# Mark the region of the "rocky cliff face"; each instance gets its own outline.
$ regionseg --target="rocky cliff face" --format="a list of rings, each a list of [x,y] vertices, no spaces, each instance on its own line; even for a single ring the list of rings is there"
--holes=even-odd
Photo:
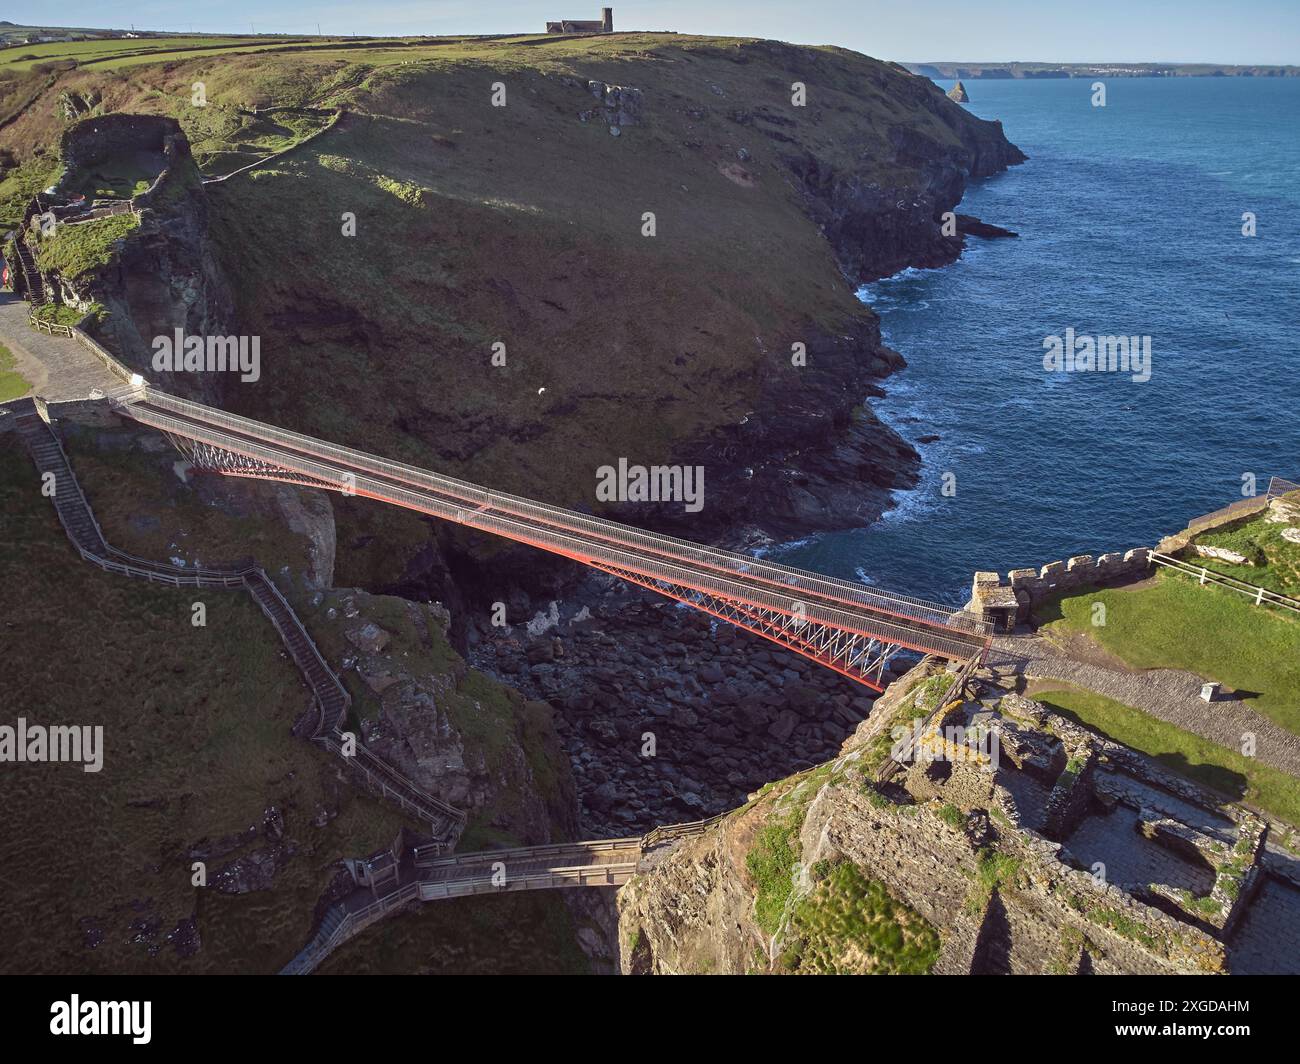
[[[891,686],[836,760],[769,787],[704,835],[684,842],[657,866],[622,888],[619,899],[623,971],[636,974],[790,972],[1062,973],[1067,972],[1205,973],[1225,970],[1225,947],[1188,912],[1177,918],[1133,894],[1146,886],[1116,886],[1080,869],[1079,859],[1043,835],[1036,801],[1020,809],[1006,783],[1023,795],[1019,784],[971,765],[944,765],[950,774],[918,769],[906,789],[877,786],[874,773],[891,748],[891,727],[925,713],[930,667],[923,665]],[[1073,785],[1078,770],[1072,763],[1052,770]]]
[[[557,738],[551,708],[543,702],[531,701],[471,670],[447,643],[448,612],[440,606],[369,594],[354,588],[308,593],[304,607],[353,696],[360,733],[365,745],[424,789],[468,813],[470,838],[461,845],[465,850],[504,838],[533,844],[578,836],[577,801],[567,758]]]
[[[173,337],[177,329],[187,336],[228,336],[237,332],[231,288],[212,252],[207,199],[187,139],[176,119],[153,115],[115,114],[82,120],[64,132],[60,151],[65,169],[55,192],[72,193],[85,185],[90,174],[126,159],[138,166],[142,160],[158,165],[147,190],[132,200],[140,214],[138,227],[117,242],[106,262],[75,276],[52,275],[47,279],[67,304],[86,308],[94,305],[104,310],[94,332],[127,364],[172,393],[221,404],[233,373],[159,371],[153,367],[155,337]]]
[[[907,87],[919,106],[932,109],[951,137],[943,140],[933,133],[902,122],[889,127],[887,135],[894,163],[907,178],[897,182],[868,179],[857,169],[830,166],[810,153],[791,158],[791,167],[800,178],[808,201],[808,211],[823,229],[847,272],[860,282],[887,276],[909,266],[932,268],[950,263],[959,256],[963,243],[960,236],[944,236],[940,223],[943,213],[955,210],[969,181],[988,177],[1026,160],[1026,156],[1004,137],[1000,123],[980,120],[955,107],[928,80],[916,79],[919,84]]]
[[[903,360],[881,343],[877,318],[853,298],[854,286],[909,265],[939,266],[960,254],[962,235],[943,236],[940,217],[958,203],[966,185],[1024,159],[996,124],[973,118],[926,79],[854,53],[760,41],[648,36],[526,47],[488,41],[468,65],[458,59],[373,70],[320,68],[315,57],[235,56],[206,110],[177,108],[176,116],[212,159],[267,131],[249,126],[248,107],[286,99],[350,110],[331,132],[261,172],[201,190],[175,119],[122,113],[82,120],[62,138],[73,162],[101,148],[82,128],[130,137],[156,123],[175,153],[168,177],[117,257],[75,294],[108,307],[107,339],[130,364],[145,367],[152,338],[178,328],[194,334],[261,336],[264,380],[244,389],[188,374],[159,383],[329,436],[335,411],[346,410],[370,449],[409,454],[438,469],[568,505],[595,507],[594,470],[617,459],[704,466],[708,499],[701,513],[627,503],[609,507],[613,515],[710,541],[867,525],[889,506],[889,492],[914,484],[918,456],[870,413],[869,400]],[[403,591],[445,594],[446,562],[434,558],[427,541],[400,559]],[[165,98],[79,73],[75,91],[101,94],[101,108],[152,110]],[[483,66],[498,63],[509,91],[508,106],[493,107],[468,91]],[[552,578],[528,556],[513,561],[493,548],[495,566],[541,586]],[[342,536],[339,562],[348,573],[353,542],[374,536],[372,520]],[[335,214],[345,209],[358,221],[354,238],[341,238]],[[497,370],[482,361],[498,340],[512,353]],[[178,89],[196,74],[183,62],[166,73]],[[486,552],[472,539],[456,549],[478,562]],[[322,87],[310,101],[300,97],[314,78]]]

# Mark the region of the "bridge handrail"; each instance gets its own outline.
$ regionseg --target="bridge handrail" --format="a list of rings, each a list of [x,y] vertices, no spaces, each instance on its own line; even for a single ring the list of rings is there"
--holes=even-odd
[[[285,445],[291,449],[462,498],[468,505],[513,508],[540,520],[580,529],[583,533],[662,553],[677,552],[692,563],[714,565],[726,571],[782,587],[827,597],[945,627],[960,627],[983,633],[991,629],[983,619],[957,608],[806,571],[665,535],[646,532],[627,525],[497,491],[350,448],[345,447],[178,398],[150,387],[145,394],[145,401],[210,424],[223,425],[238,432]]]
[[[627,849],[639,851],[643,839],[639,836],[625,838],[544,844],[432,857],[426,856],[423,852],[427,847],[423,845],[414,848],[415,865],[425,870],[474,866],[487,863],[506,862],[517,859],[532,859],[582,852],[592,853],[611,852]]]
[[[673,825],[665,825],[657,826],[641,838],[642,850],[648,849],[662,842],[700,834],[729,816],[731,810],[705,819]]]
[[[343,942],[395,909],[419,897],[418,880],[403,885],[396,890],[365,907],[345,914],[340,921],[329,933],[322,936],[320,932],[282,969],[281,974],[291,975],[308,974],[313,970],[335,949]]]
[[[465,894],[504,892],[567,886],[620,885],[641,870],[639,861],[622,863],[560,867],[508,877],[503,884],[498,884],[490,874],[445,881],[417,880],[420,900],[431,900]],[[589,882],[596,879],[604,880],[604,884]]]
[[[376,755],[361,743],[357,742],[355,753],[345,757],[342,752],[342,733],[335,729],[326,735],[314,737],[317,742],[341,757],[353,767],[368,775],[385,793],[389,794],[405,807],[408,805],[426,819],[430,819],[429,809],[452,821],[455,826],[463,824],[467,817],[466,812],[438,798],[410,780],[394,767]],[[403,791],[410,793],[404,796]]]
[[[296,632],[301,636],[314,660],[328,677],[327,685],[341,697],[343,704],[334,721],[325,721],[326,708],[323,699],[319,698],[321,692],[317,691],[321,711],[316,736],[320,736],[337,727],[351,704],[351,697],[333,669],[329,665],[294,609],[276,585],[259,566],[247,575],[258,580],[259,584],[266,587],[284,608],[294,625]],[[264,611],[287,645],[289,634],[282,629],[280,622],[271,612]]]
[[[935,717],[962,695],[963,690],[981,661],[981,656],[973,656],[962,664],[943,694],[932,709],[927,713],[919,729],[909,729],[898,757],[891,756],[884,761],[877,772],[876,779],[883,782],[892,778],[915,754],[914,746],[918,734],[924,734]]]
[[[984,650],[988,640],[965,631],[928,625],[920,630],[873,615],[852,613],[816,602],[798,603],[766,589],[676,565],[656,561],[651,568],[642,557],[605,545],[592,545],[574,535],[529,526],[516,519],[485,513],[467,514],[463,508],[428,495],[383,482],[363,473],[345,475],[316,459],[302,455],[290,456],[259,440],[233,436],[210,425],[186,423],[151,404],[134,404],[128,409],[131,417],[177,435],[193,438],[201,430],[207,443],[283,468],[292,467],[344,492],[371,496],[473,527],[493,529],[505,536],[587,563],[594,557],[658,581],[669,581],[703,592],[738,600],[805,621],[814,621],[919,651],[959,658]]]

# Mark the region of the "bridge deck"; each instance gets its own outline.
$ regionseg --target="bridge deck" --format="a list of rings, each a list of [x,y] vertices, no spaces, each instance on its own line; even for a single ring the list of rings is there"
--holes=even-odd
[[[628,880],[641,867],[642,847],[640,838],[621,839],[469,854],[418,863],[419,898],[425,901],[470,894],[583,886],[616,886]]]
[[[166,433],[219,465],[212,452],[234,457],[235,466],[222,470],[237,475],[311,484],[392,503],[529,544],[657,588],[663,585],[741,605],[770,617],[794,618],[890,645],[952,658],[967,658],[984,651],[988,638],[982,621],[959,610],[772,563],[512,496],[169,396],[150,387],[123,406],[123,413]]]

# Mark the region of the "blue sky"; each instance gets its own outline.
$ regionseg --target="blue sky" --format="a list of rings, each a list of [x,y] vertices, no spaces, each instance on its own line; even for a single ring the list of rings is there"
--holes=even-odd
[[[833,43],[891,60],[1010,61],[1142,60],[1258,64],[1300,64],[1300,0],[928,0],[637,0],[614,4],[617,29],[673,29],[680,32],[769,37],[804,43]],[[167,0],[66,0],[55,7],[44,0],[17,0],[2,17],[22,23],[123,27],[248,33],[251,23],[259,32],[314,33],[318,23],[325,33],[392,34],[504,33],[542,30],[547,18],[598,18],[599,0],[374,0],[365,4],[301,0],[227,0],[217,6]]]

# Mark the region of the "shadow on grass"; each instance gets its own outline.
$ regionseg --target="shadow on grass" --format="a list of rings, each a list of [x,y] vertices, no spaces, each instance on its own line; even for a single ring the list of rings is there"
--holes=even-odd
[[[1099,593],[1104,590],[1123,590],[1145,582],[1151,578],[1150,572],[1143,572],[1120,580],[1108,582],[1104,585],[1096,584],[1087,584],[1056,591],[1044,598],[1033,607],[1030,620],[1033,627],[1038,628],[1055,621],[1063,620],[1065,616],[1061,603],[1068,598],[1075,598]]]
[[[1249,782],[1246,776],[1225,766],[1209,762],[1194,762],[1181,752],[1140,751],[1170,771],[1194,781],[1218,793],[1228,800],[1241,801],[1246,798]],[[1044,694],[1037,698],[1052,711],[1093,732],[1122,745],[1128,745],[1093,722],[1087,721],[1071,710],[1054,702]]]

